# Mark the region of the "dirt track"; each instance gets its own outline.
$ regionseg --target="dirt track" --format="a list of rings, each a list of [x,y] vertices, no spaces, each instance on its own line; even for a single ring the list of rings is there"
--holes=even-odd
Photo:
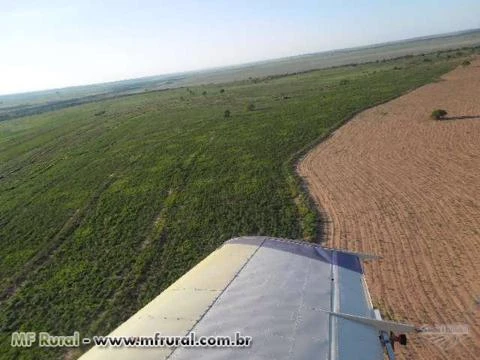
[[[298,166],[298,171],[305,180],[313,197],[327,218],[326,245],[341,248],[379,254],[384,259],[366,266],[367,281],[374,303],[397,320],[410,322],[418,325],[467,324],[470,334],[454,336],[409,335],[409,346],[397,352],[400,359],[480,359],[480,59],[466,68],[460,67],[443,77],[444,81],[427,85],[399,98],[361,113],[310,152]],[[430,120],[429,115],[434,108],[445,108],[453,119],[438,121]]]

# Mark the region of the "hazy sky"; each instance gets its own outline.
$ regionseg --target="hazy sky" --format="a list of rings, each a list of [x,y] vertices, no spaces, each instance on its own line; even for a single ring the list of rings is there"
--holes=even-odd
[[[480,27],[480,0],[439,1],[427,0],[380,1],[302,0],[203,1],[185,0],[124,0],[68,1],[0,0],[0,94],[101,82],[233,64],[367,44]]]

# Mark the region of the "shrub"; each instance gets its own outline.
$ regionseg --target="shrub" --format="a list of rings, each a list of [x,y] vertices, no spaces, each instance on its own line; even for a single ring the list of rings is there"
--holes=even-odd
[[[222,88],[220,91],[220,93],[224,93],[226,91]]]
[[[447,111],[442,109],[436,109],[432,111],[431,116],[433,119],[438,120],[442,119],[447,115]]]
[[[225,118],[229,118],[231,114],[230,111],[231,110],[225,110],[224,115]]]
[[[207,91],[204,91],[203,90],[202,95],[206,96],[207,95]]]
[[[247,111],[254,111],[255,109],[255,105],[253,103],[249,103],[246,107]]]
[[[471,64],[472,63],[468,60],[466,60],[462,62],[463,67],[464,66],[467,66]]]
[[[107,112],[104,110],[97,112],[93,115],[98,116],[105,114]]]

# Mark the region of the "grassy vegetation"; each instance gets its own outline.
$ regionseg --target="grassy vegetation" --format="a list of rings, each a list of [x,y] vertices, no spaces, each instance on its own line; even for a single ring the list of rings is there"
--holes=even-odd
[[[11,331],[46,331],[67,336],[77,329],[83,335],[106,334],[146,303],[224,241],[234,236],[255,234],[314,240],[316,236],[317,217],[292,170],[293,162],[318,140],[354,113],[432,81],[462,61],[441,55],[426,62],[420,57],[317,71],[290,76],[148,93],[74,107],[30,117],[0,122],[0,237],[2,246],[0,268],[0,358],[49,359],[62,356],[64,350],[18,349],[9,347]],[[255,102],[254,112],[244,105]]]

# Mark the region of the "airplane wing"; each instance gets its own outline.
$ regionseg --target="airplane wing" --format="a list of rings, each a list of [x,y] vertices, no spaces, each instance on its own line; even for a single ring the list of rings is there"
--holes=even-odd
[[[152,336],[156,333],[172,336],[186,336],[194,332],[197,338],[203,336],[233,336],[237,332],[252,339],[248,347],[160,347],[131,347],[95,346],[82,356],[81,360],[108,359],[268,359],[384,360],[383,346],[388,345],[390,332],[403,332],[414,331],[414,326],[381,320],[373,308],[365,281],[361,261],[373,258],[367,255],[325,248],[316,244],[268,237],[242,237],[229,240],[116,329],[109,336],[139,337]]]

